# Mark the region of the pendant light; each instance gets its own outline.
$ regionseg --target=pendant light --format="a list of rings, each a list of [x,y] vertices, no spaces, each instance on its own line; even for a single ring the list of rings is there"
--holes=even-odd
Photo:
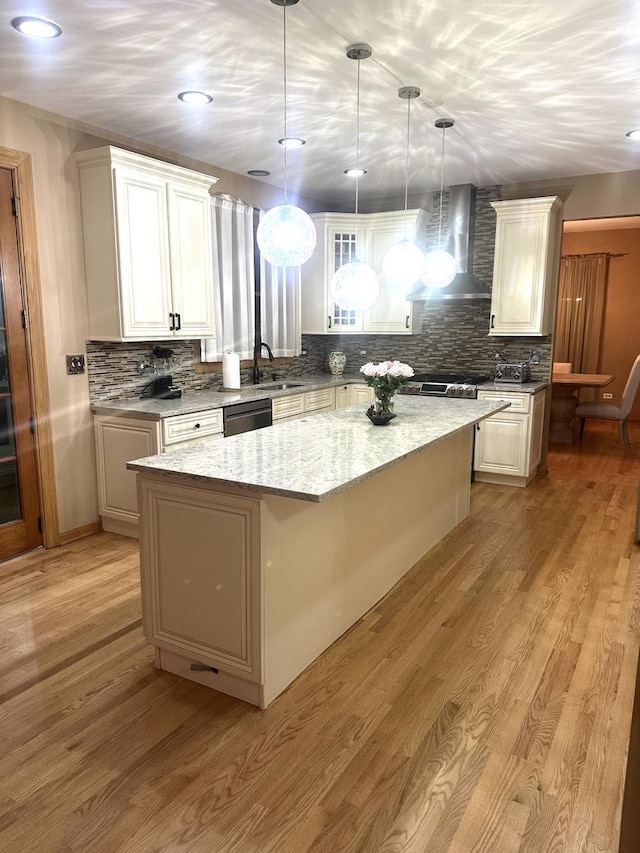
[[[377,274],[371,266],[358,260],[356,244],[356,252],[353,259],[339,267],[333,276],[331,284],[332,299],[342,310],[364,310],[372,306],[378,298],[380,286]],[[351,44],[346,51],[347,58],[357,61],[356,133],[355,146],[356,150],[355,169],[349,170],[355,179],[355,224],[354,229],[357,234],[359,196],[359,179],[366,172],[360,168],[359,156],[360,104],[360,62],[371,57],[373,49],[367,44]]]
[[[405,169],[405,191],[404,202],[405,224],[405,238],[387,249],[382,260],[382,269],[385,274],[402,285],[410,285],[419,279],[425,271],[425,256],[423,252],[414,241],[410,239],[408,232],[408,198],[410,147],[410,127],[411,101],[421,94],[420,89],[412,86],[406,86],[398,89],[398,96],[407,101],[407,123]]]
[[[447,250],[442,248],[442,222],[444,182],[445,136],[446,130],[454,125],[454,120],[447,118],[440,118],[435,121],[435,127],[442,130],[441,171],[439,215],[438,242],[438,248],[427,253],[425,270],[422,280],[427,287],[434,288],[446,288],[454,279],[458,270],[457,260]]]
[[[311,256],[315,248],[317,236],[315,226],[309,215],[300,208],[288,203],[287,144],[283,144],[284,158],[284,204],[273,207],[262,216],[257,231],[257,242],[263,256],[271,265],[279,267],[295,267],[305,263]],[[287,40],[286,11],[287,7],[297,4],[300,0],[271,0],[275,5],[283,7],[283,49],[284,131],[282,139],[288,141],[287,110]]]

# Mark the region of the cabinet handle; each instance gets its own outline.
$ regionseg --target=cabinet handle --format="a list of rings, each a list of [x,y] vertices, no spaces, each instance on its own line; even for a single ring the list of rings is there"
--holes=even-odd
[[[170,329],[171,331],[175,330],[175,316],[174,314],[170,312],[169,314],[170,318]]]
[[[332,328],[332,321],[331,316],[328,316],[328,327],[329,329]]]
[[[177,324],[175,328],[176,332],[177,331],[181,330],[181,317],[180,313],[176,313],[175,316],[177,319]]]
[[[492,314],[491,317],[490,328],[494,328],[495,326],[494,319],[495,321],[495,314]]]
[[[195,423],[194,426],[195,429],[199,429],[201,425],[199,424],[201,423]]]
[[[405,327],[407,329],[409,329],[410,315],[408,315],[406,316]]]

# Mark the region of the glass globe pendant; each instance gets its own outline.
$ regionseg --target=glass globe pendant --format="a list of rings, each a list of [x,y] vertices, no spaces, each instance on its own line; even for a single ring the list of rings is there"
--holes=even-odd
[[[405,286],[410,285],[419,280],[425,271],[425,258],[424,253],[417,244],[406,236],[403,240],[389,247],[382,258],[382,267],[383,273],[399,285]],[[398,89],[398,96],[402,99],[407,100],[407,123],[405,169],[405,196],[404,201],[405,223],[405,233],[407,229],[410,146],[410,118],[411,100],[418,97],[422,93],[418,87],[407,86]]]
[[[372,306],[378,298],[380,289],[378,276],[373,267],[358,260],[357,256],[340,266],[333,275],[331,283],[332,300],[342,309],[348,311],[362,311]],[[358,205],[359,199],[359,178],[367,171],[360,168],[359,159],[360,88],[360,60],[369,58],[372,54],[372,48],[367,44],[352,44],[346,50],[347,58],[357,61],[356,133],[356,160],[354,169],[350,170],[355,179],[355,230],[357,236]]]
[[[284,118],[284,131],[282,140],[284,155],[284,204],[278,205],[269,210],[261,217],[256,234],[257,243],[263,257],[271,264],[279,267],[300,266],[310,258],[315,248],[317,238],[315,226],[311,218],[304,210],[288,202],[287,140],[289,140],[287,120],[287,41],[286,10],[287,6],[298,4],[299,0],[270,0],[276,5],[283,7],[283,58]]]
[[[262,217],[257,228],[257,242],[263,256],[272,266],[285,267],[303,265],[311,256],[315,248],[317,238],[315,226],[309,215],[299,207],[289,204],[282,204],[270,209]]]
[[[331,287],[333,300],[344,310],[351,310],[362,311],[372,306],[378,298],[380,289],[379,277],[370,265],[354,260],[342,265],[335,273],[332,279]]]
[[[457,262],[453,255],[446,250],[442,248],[442,221],[444,181],[445,134],[447,129],[454,125],[454,120],[446,118],[441,118],[435,121],[435,126],[442,130],[441,173],[438,248],[427,253],[425,271],[422,280],[425,286],[432,288],[445,288],[453,281],[457,273]]]

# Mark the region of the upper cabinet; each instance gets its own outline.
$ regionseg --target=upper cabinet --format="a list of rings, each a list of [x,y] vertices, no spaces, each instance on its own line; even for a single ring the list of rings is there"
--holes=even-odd
[[[420,245],[425,243],[427,215],[423,210],[410,210],[407,215],[402,211],[358,215],[356,224],[355,214],[320,213],[312,216],[317,228],[317,246],[311,258],[302,268],[302,332],[319,334],[412,334],[412,304],[404,299],[411,285],[400,285],[382,274],[382,258],[389,247],[405,238],[406,233]],[[331,298],[331,280],[336,270],[343,264],[353,259],[357,253],[358,259],[371,265],[380,276],[380,296],[374,305],[366,311],[342,310]]]
[[[489,336],[537,336],[552,334],[562,231],[562,202],[557,196],[493,202],[497,217],[490,328]]]
[[[94,340],[112,341],[210,337],[215,335],[212,264],[210,188],[218,179],[109,146],[79,153],[75,156],[79,166],[89,315],[89,337]]]

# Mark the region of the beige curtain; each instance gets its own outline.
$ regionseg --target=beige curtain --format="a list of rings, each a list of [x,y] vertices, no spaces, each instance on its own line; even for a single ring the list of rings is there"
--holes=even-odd
[[[599,369],[599,360],[609,264],[609,253],[580,256],[565,256],[561,259],[558,302],[554,347],[554,361],[572,363],[574,373],[597,373]]]

